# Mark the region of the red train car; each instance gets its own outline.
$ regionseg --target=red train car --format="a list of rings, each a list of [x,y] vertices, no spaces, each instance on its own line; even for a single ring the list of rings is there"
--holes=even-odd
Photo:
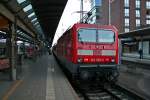
[[[8,54],[8,47],[6,42],[6,38],[1,38],[3,37],[5,37],[1,35],[0,42],[0,71],[3,71],[9,68],[10,68],[10,64]]]
[[[68,30],[61,36],[57,42],[57,44],[53,47],[53,51],[57,58],[67,71],[74,77],[78,77],[83,79],[87,79],[95,77],[104,78],[102,79],[112,80],[117,79],[118,75],[118,64],[119,60],[118,49],[118,34],[117,30],[114,26],[90,24],[83,24],[77,23],[79,24],[75,24],[72,28]]]

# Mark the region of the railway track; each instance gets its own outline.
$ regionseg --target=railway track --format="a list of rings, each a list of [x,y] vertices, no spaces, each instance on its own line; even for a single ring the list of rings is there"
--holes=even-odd
[[[95,81],[83,81],[77,80],[75,81],[71,79],[70,74],[66,73],[68,72],[64,70],[66,69],[62,69],[64,72],[66,76],[70,82],[80,98],[82,99],[80,100],[147,100],[133,92],[131,92],[131,91],[124,88],[116,84],[108,84],[104,86],[103,84],[98,81],[99,82]],[[58,62],[58,63],[60,66],[62,65]]]
[[[79,82],[77,82],[73,84],[73,86],[79,95],[79,96],[81,99],[82,100],[147,100],[143,98],[132,92],[127,90],[128,89],[123,88],[118,85],[114,84],[112,85],[108,85],[104,86],[97,83],[80,82]]]

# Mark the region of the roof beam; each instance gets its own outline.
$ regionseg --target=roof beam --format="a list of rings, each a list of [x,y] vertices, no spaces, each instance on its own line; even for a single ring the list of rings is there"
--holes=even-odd
[[[15,14],[14,14],[9,10],[8,9],[8,8],[4,6],[4,5],[0,3],[0,13],[7,18],[12,22],[14,22],[15,18]],[[31,34],[31,35],[35,37],[35,33],[34,33],[29,29],[27,28],[27,24],[26,26],[20,19],[17,19],[17,25],[23,29],[24,30]]]

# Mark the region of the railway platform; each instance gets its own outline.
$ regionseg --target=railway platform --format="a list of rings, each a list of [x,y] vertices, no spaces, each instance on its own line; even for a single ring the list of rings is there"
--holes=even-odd
[[[119,85],[129,90],[130,91],[131,91],[143,97],[147,100],[150,100],[150,85],[149,87],[150,81],[150,70],[139,68],[138,67],[135,71],[135,69],[130,69],[132,68],[127,67],[127,65],[122,65],[120,69],[120,74],[118,82]],[[131,67],[136,67],[134,66],[133,66]]]
[[[141,59],[138,57],[132,57],[128,56],[130,57],[126,56],[123,56],[122,59],[124,61],[132,62],[142,64],[146,64],[150,65],[150,58],[146,59],[146,58]]]
[[[122,59],[122,65],[120,69],[120,71],[119,84],[120,84],[125,87],[145,97],[147,99],[145,100],[150,100],[150,85],[149,87],[150,81],[150,66],[149,68],[150,63],[150,59],[146,58],[140,59],[139,56],[135,56],[134,54],[134,56],[130,54],[130,55],[123,56]]]
[[[53,56],[51,55],[44,55],[40,57],[35,61],[29,60],[25,60],[22,67],[23,69],[22,75],[20,79],[13,82],[12,81],[4,80],[8,78],[5,78],[0,81],[0,100],[79,100],[77,95],[73,89],[69,82],[61,70],[58,66]]]

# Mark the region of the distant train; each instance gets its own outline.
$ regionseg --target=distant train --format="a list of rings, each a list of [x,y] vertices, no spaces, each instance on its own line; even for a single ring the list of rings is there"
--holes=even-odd
[[[10,67],[9,57],[7,56],[9,56],[8,53],[8,49],[9,49],[7,45],[7,42],[6,37],[8,37],[4,34],[0,32],[0,71],[3,71],[9,69]]]
[[[53,46],[53,52],[56,57],[59,61],[70,74],[73,78],[87,79],[98,78],[107,80],[112,81],[116,80],[119,74],[118,71],[119,56],[118,51],[118,34],[117,29],[113,26],[104,25],[88,24],[82,24],[78,23],[78,24],[73,25],[73,27],[65,32],[59,39],[57,42],[57,44]]]

